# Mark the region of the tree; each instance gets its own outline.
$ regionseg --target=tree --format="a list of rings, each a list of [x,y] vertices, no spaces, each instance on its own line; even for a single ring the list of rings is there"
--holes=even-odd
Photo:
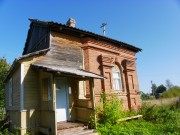
[[[162,84],[158,86],[156,90],[156,93],[162,93],[166,91],[166,87]]]
[[[156,92],[157,87],[155,83],[154,84],[152,80],[151,83],[151,87],[153,97],[154,96]]]
[[[4,84],[3,80],[4,81],[6,74],[10,67],[10,63],[9,65],[4,57],[2,58],[0,58],[0,106],[3,106],[4,104],[4,88],[5,88]]]
[[[146,100],[150,99],[150,94],[147,93],[146,95],[145,93],[141,91],[140,94],[140,96],[142,100]]]
[[[173,86],[173,85],[169,79],[168,79],[164,82],[166,83],[166,87],[168,90],[172,88]]]

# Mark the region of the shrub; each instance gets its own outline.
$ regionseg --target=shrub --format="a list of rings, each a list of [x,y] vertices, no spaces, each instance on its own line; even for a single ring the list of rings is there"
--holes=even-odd
[[[109,117],[112,121],[113,119],[108,115],[107,116],[105,120],[107,122],[102,121],[98,121],[97,131],[100,132],[101,135],[179,135],[180,133],[180,108],[175,104],[163,106],[149,106],[145,104],[144,104],[139,112],[143,115],[143,119],[139,120],[124,121],[117,124],[114,122],[109,122],[109,120],[107,120]],[[125,113],[124,111],[123,116],[132,115],[131,111],[130,113],[129,111],[129,115],[126,111]],[[108,114],[113,114],[114,110],[112,112],[108,112]],[[108,108],[111,108],[111,105],[108,105]],[[106,110],[110,111],[112,110],[108,109]],[[105,112],[106,111],[102,112],[105,113]]]
[[[177,118],[178,117],[177,112],[173,111],[170,110],[176,109],[176,105],[175,104],[171,105],[165,105],[159,106],[153,105],[155,106],[149,106],[146,104],[145,103],[142,107],[141,112],[143,116],[143,119],[147,121],[154,122],[152,123],[157,123],[161,124],[167,122],[174,122]]]
[[[101,124],[114,124],[116,123],[118,119],[122,118],[124,116],[124,112],[122,110],[122,102],[118,97],[113,94],[108,94],[108,95],[104,93],[101,94],[101,98],[100,102],[101,102],[103,106],[102,105],[102,109],[103,110],[99,111],[98,117],[99,115],[100,117],[98,122]]]
[[[107,125],[112,125],[116,124],[118,119],[123,118],[129,116],[135,115],[138,113],[132,110],[130,111],[124,111],[122,105],[122,100],[117,97],[119,96],[117,96],[112,93],[109,94],[101,93],[100,104],[101,106],[96,107],[95,113],[91,115],[89,125],[90,123],[90,128],[93,128],[97,126],[99,127]],[[96,123],[98,125],[95,125],[95,121]],[[96,116],[96,120],[95,118],[94,116]]]
[[[167,98],[180,97],[180,87],[176,86],[175,86],[171,88],[167,91],[163,93],[162,92],[161,98]]]

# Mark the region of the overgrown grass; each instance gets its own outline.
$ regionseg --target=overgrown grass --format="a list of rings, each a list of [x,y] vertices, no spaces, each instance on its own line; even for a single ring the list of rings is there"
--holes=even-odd
[[[180,109],[178,104],[175,104],[163,106],[153,106],[143,105],[141,109],[139,110],[139,114],[143,114],[143,118],[140,120],[134,120],[121,122],[117,124],[116,123],[117,119],[123,118],[127,116],[136,115],[136,113],[128,112],[124,112],[122,109],[122,105],[120,101],[118,98],[112,95],[111,96],[103,94],[102,93],[102,97],[101,101],[103,105],[102,109],[99,109],[96,113],[97,116],[101,116],[97,119],[97,125],[96,130],[102,135],[180,135]]]

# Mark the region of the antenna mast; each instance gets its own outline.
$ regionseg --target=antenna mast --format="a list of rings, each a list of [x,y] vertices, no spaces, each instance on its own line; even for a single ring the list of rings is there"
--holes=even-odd
[[[99,27],[103,29],[103,34],[105,37],[106,33],[106,27],[104,27],[108,24],[106,23],[102,23],[102,25],[103,26]]]

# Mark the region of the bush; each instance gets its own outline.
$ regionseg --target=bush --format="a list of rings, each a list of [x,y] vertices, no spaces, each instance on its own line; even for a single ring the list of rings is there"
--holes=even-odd
[[[143,115],[143,119],[136,121],[138,120],[125,121],[121,122],[118,124],[116,124],[117,119],[120,118],[130,115],[132,115],[132,112],[123,112],[122,109],[115,108],[120,104],[118,100],[112,96],[114,98],[109,98],[109,96],[105,95],[103,95],[103,107],[104,111],[99,111],[102,113],[102,117],[98,120],[97,128],[96,130],[102,135],[180,135],[180,108],[175,104],[163,106],[153,106],[143,105],[140,111],[139,112]],[[116,101],[111,101],[114,100]],[[114,105],[116,104],[117,106]],[[115,121],[110,121],[113,120]]]
[[[100,118],[98,122],[102,124],[114,124],[116,123],[118,119],[122,118],[124,116],[124,112],[122,110],[122,102],[119,98],[118,100],[118,97],[112,94],[107,95],[104,93],[101,94],[101,99],[100,101],[103,105],[102,110],[103,111],[99,112],[98,116],[100,116]]]
[[[144,120],[154,123],[162,124],[166,122],[175,122],[178,117],[177,112],[171,110],[176,109],[177,109],[175,104],[171,105],[167,105],[157,106],[153,105],[155,106],[149,106],[145,104],[142,107],[141,114],[142,112],[143,118]]]
[[[180,97],[180,87],[176,86],[175,86],[171,88],[167,91],[163,93],[162,92],[161,98],[167,98]]]

